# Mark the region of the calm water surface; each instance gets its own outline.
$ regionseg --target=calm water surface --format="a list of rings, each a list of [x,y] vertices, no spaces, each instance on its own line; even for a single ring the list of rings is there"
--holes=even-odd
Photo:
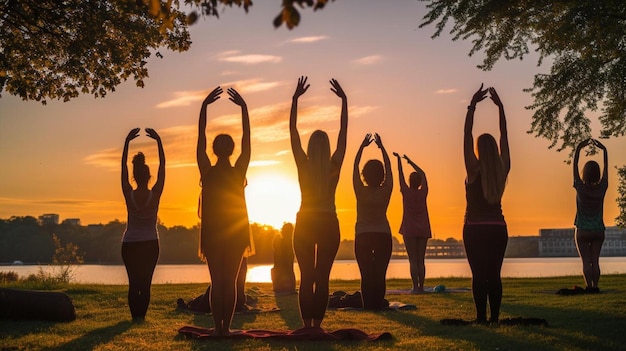
[[[581,263],[579,258],[575,257],[565,258],[513,258],[505,259],[502,271],[502,277],[541,277],[581,275]],[[165,265],[157,265],[153,279],[153,284],[180,283],[208,283],[210,279],[207,266],[203,264],[193,265]],[[74,283],[97,284],[127,284],[127,275],[123,265],[82,265],[75,268]],[[426,259],[426,278],[451,277],[471,277],[471,273],[466,259]],[[348,280],[360,279],[360,275],[356,261],[335,261],[331,273],[331,279]],[[600,264],[603,274],[626,274],[626,257],[601,257]],[[270,270],[273,265],[250,265],[247,277],[247,282],[271,282]],[[408,261],[401,259],[390,261],[387,273],[387,278],[410,278]],[[40,266],[25,265],[23,266],[0,266],[0,272],[13,271],[21,276],[25,276],[38,271]],[[296,277],[299,277],[298,265],[295,264]],[[41,266],[45,270],[55,269],[47,266]]]

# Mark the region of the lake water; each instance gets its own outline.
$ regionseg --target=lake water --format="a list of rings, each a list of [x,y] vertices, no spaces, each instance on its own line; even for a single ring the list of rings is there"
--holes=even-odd
[[[505,258],[502,273],[502,277],[544,277],[581,275],[581,260],[575,256],[565,258]],[[210,279],[207,266],[202,264],[192,265],[164,265],[157,265],[153,279],[153,284],[202,283],[208,283]],[[82,265],[76,267],[73,283],[104,284],[122,285],[127,284],[127,275],[123,265]],[[466,259],[426,259],[426,278],[451,277],[471,277],[471,273]],[[330,279],[349,280],[361,279],[356,261],[352,260],[346,261],[339,260],[334,263],[331,273]],[[603,274],[626,274],[626,257],[602,257],[599,262]],[[249,265],[247,282],[271,282],[270,270],[273,265]],[[404,259],[392,259],[387,272],[387,278],[410,278],[408,261]],[[40,266],[32,265],[16,266],[0,266],[0,272],[14,271],[22,277],[37,272]],[[298,264],[294,264],[296,277],[299,278]],[[55,268],[47,266],[41,266],[45,270],[50,270]]]

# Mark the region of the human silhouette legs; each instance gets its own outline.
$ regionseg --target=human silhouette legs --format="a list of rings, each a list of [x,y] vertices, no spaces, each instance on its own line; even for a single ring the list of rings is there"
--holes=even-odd
[[[328,304],[329,292],[329,277],[333,262],[339,246],[340,237],[338,220],[334,213],[299,213],[297,218],[294,235],[294,251],[297,258],[301,273],[299,296],[299,305],[304,327],[320,327]]]
[[[240,267],[245,246],[241,246],[237,248],[217,246],[205,251],[205,253],[212,283],[209,300],[215,326],[215,331],[216,335],[230,335],[230,327],[235,309],[237,297],[237,278]]]
[[[463,239],[467,257],[472,273],[472,290],[477,316],[477,322],[482,323],[487,321],[486,315],[487,302],[489,299],[491,322],[498,322],[502,295],[501,269],[508,238],[506,225],[479,224],[465,225],[463,230]]]
[[[392,247],[391,234],[387,233],[361,233],[356,236],[355,243],[355,254],[361,275],[361,294],[364,309],[379,309],[385,307],[383,303],[386,290],[386,273],[391,255]]]
[[[158,260],[159,252],[159,245],[158,240],[149,240],[151,241],[131,242],[126,242],[122,243],[122,257],[127,273],[129,281],[128,300],[130,310],[133,320],[140,321],[144,319],[149,305],[152,276]]]
[[[605,237],[605,233],[603,232],[588,231],[576,229],[575,237],[577,248],[583,264],[583,275],[587,288],[597,288],[600,276],[599,258],[601,250]]]

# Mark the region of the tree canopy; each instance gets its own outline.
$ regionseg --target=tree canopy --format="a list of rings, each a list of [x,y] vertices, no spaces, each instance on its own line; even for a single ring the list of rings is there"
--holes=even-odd
[[[50,99],[70,100],[82,94],[90,94],[96,97],[103,97],[121,83],[132,77],[138,87],[144,87],[144,79],[148,77],[147,60],[153,54],[158,56],[160,47],[175,51],[187,51],[191,44],[188,26],[202,16],[219,17],[219,8],[234,5],[247,11],[252,4],[251,0],[19,0],[0,0],[0,96],[4,92],[29,100],[39,101],[45,104]],[[282,0],[282,9],[273,22],[277,28],[284,23],[290,30],[299,24],[300,15],[296,7],[319,9],[324,7],[328,0]],[[189,13],[182,11],[181,6],[188,6]]]
[[[300,13],[295,6],[297,5],[301,8],[312,7],[314,11],[325,7],[329,0],[281,0],[281,10],[278,15],[274,18],[273,23],[274,27],[278,28],[284,23],[288,29],[294,29],[300,22]],[[232,7],[234,5],[241,7],[247,12],[252,5],[252,0],[184,0],[184,3],[199,9],[200,15],[220,17],[218,9],[219,5]],[[178,8],[179,4],[178,0],[168,2],[169,6],[165,6],[158,0],[142,0],[149,5],[151,14],[162,19],[167,23],[171,15],[170,13],[171,9]],[[193,23],[199,17],[197,11],[192,11],[189,16],[189,23]]]
[[[116,86],[129,78],[134,79],[137,85],[142,87],[147,76],[146,60],[156,48],[163,47],[178,51],[186,51],[191,43],[186,25],[186,15],[179,11],[172,12],[174,26],[163,30],[160,21],[148,13],[144,4],[136,1],[112,0],[67,0],[63,1],[45,0],[10,0],[0,2],[0,92],[5,91],[26,100],[35,100],[45,103],[47,99],[61,99],[66,102],[84,92],[102,98],[109,91],[114,91]]]
[[[420,27],[434,24],[436,28],[433,38],[441,35],[449,21],[453,22],[450,30],[453,40],[471,39],[473,45],[469,55],[484,51],[485,58],[479,68],[489,71],[499,59],[522,59],[529,54],[531,48],[539,54],[539,66],[546,60],[552,61],[549,74],[535,74],[533,87],[524,90],[532,94],[535,102],[526,108],[534,111],[529,133],[551,140],[550,149],[558,144],[558,151],[569,149],[571,157],[577,143],[591,136],[590,120],[584,112],[600,110],[600,137],[624,136],[626,129],[626,3],[622,0],[512,0],[508,1],[492,0],[427,0],[427,12]],[[619,181],[617,202],[620,209],[616,224],[622,227],[626,225],[626,165],[618,168]]]
[[[566,149],[573,150],[577,143],[591,136],[590,119],[585,115],[586,111],[600,111],[601,137],[622,136],[626,131],[626,4],[623,0],[536,0],[532,1],[522,0],[501,1],[496,0],[423,0],[427,2],[427,12],[420,27],[434,24],[436,28],[433,38],[439,36],[446,28],[447,22],[452,22],[450,30],[453,40],[470,39],[473,45],[469,55],[484,51],[484,59],[479,68],[489,71],[500,58],[507,60],[522,59],[533,49],[539,54],[539,66],[545,61],[551,61],[550,73],[546,74],[535,74],[533,87],[524,90],[532,94],[535,102],[526,108],[534,111],[529,133],[551,140],[550,149],[558,144],[558,151]]]

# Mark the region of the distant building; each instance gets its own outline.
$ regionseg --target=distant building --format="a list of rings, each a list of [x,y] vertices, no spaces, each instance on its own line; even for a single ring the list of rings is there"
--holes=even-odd
[[[59,215],[57,214],[44,214],[38,217],[40,226],[41,225],[58,225],[59,223]]]
[[[68,218],[64,220],[63,220],[62,224],[72,225],[76,226],[80,226],[81,224],[80,219],[78,218]]]
[[[538,246],[539,246],[539,236],[510,236],[508,239],[507,245],[505,253],[505,257],[517,258],[522,257],[537,257],[539,254]]]
[[[444,241],[440,240],[432,239],[428,241],[425,257],[428,258],[462,258],[466,256],[463,242],[455,240],[448,240]]]
[[[578,256],[578,253],[575,241],[574,232],[575,228],[560,228],[558,229],[540,229],[539,234],[539,256],[544,257],[559,257]],[[621,229],[617,227],[607,227],[605,231],[605,240],[602,247],[601,256],[626,256],[626,229]]]
[[[602,248],[601,254],[605,256],[626,256],[626,229],[622,228],[614,227],[607,227],[605,231],[605,241]]]

